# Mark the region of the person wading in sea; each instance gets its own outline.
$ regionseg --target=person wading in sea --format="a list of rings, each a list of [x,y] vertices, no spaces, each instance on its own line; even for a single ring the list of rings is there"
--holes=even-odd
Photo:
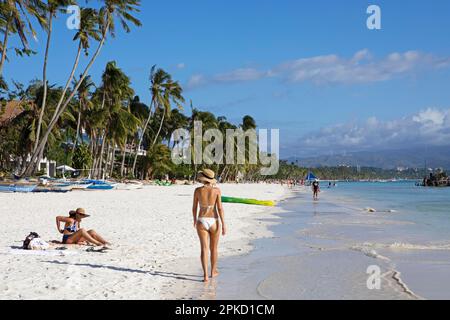
[[[319,182],[320,181],[316,180],[312,183],[313,197],[314,202],[319,200],[320,186]]]

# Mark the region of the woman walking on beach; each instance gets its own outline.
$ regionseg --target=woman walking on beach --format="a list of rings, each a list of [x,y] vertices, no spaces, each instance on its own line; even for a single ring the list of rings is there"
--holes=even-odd
[[[201,262],[204,274],[204,282],[209,282],[208,271],[208,256],[209,250],[211,257],[211,278],[218,276],[217,264],[218,256],[218,245],[220,234],[226,235],[226,227],[224,219],[224,211],[222,206],[220,189],[216,187],[215,173],[211,170],[207,169],[198,173],[197,180],[204,185],[196,189],[194,195],[193,208],[194,228],[196,228],[200,240],[201,248]]]

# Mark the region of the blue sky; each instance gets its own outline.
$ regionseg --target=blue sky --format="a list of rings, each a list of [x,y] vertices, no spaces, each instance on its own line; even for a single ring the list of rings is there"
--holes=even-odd
[[[116,39],[110,39],[90,73],[97,82],[106,62],[113,60],[131,77],[135,90],[144,102],[149,102],[148,73],[153,63],[167,70],[184,85],[187,102],[191,99],[196,107],[226,116],[230,121],[237,122],[246,114],[252,115],[262,128],[280,128],[282,156],[305,156],[372,149],[400,148],[411,145],[448,144],[450,132],[450,45],[449,41],[450,21],[450,2],[446,0],[425,1],[421,0],[372,1],[352,0],[339,1],[261,0],[198,0],[146,1],[142,2],[140,17],[144,26],[127,35],[120,31]],[[63,84],[70,70],[76,48],[72,40],[73,32],[64,27],[66,16],[61,16],[57,24],[54,41],[50,55],[49,76],[51,83]],[[40,77],[44,39],[41,32],[38,42],[31,45],[39,54],[31,58],[20,59],[13,56],[5,69],[4,77],[25,82]],[[382,30],[367,30],[367,7],[371,4],[379,5],[382,13]]]

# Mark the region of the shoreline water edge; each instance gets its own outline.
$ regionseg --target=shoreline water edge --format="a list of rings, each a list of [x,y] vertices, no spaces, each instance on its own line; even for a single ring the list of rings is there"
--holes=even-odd
[[[195,298],[232,299],[273,299],[380,300],[398,300],[449,299],[448,288],[450,284],[450,240],[448,236],[448,226],[445,222],[445,210],[448,206],[448,198],[444,190],[432,190],[435,194],[423,194],[423,190],[408,182],[388,184],[364,183],[343,183],[337,188],[322,189],[320,202],[312,201],[311,189],[302,187],[291,190],[292,196],[283,202],[268,224],[272,237],[253,240],[254,250],[243,256],[226,258],[222,266],[227,271],[226,275],[218,280],[214,293],[205,290]],[[425,201],[431,197],[435,206],[431,209]]]

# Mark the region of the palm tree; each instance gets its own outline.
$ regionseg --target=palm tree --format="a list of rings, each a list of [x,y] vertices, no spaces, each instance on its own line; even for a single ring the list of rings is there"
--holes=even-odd
[[[226,143],[226,136],[227,130],[232,129],[234,130],[238,128],[237,127],[229,122],[228,122],[227,118],[222,116],[217,118],[218,123],[218,127],[221,132],[222,133],[225,140],[224,143]],[[226,181],[231,168],[231,165],[228,164],[218,165],[217,171],[222,180],[222,181]],[[233,148],[237,145],[235,144],[234,143]]]
[[[38,147],[34,149],[30,162],[23,175],[28,176],[34,172],[37,164],[43,156],[44,148],[47,143],[48,137],[53,129],[57,121],[63,112],[67,107],[71,100],[78,90],[76,85],[70,98],[66,103],[64,108],[62,108],[67,92],[74,77],[77,68],[79,64],[82,51],[84,50],[87,56],[91,38],[99,42],[101,39],[101,33],[98,22],[98,13],[96,10],[89,8],[83,8],[81,11],[80,28],[73,39],[78,42],[78,48],[71,72],[67,80],[48,127],[41,140],[36,143],[38,143]],[[81,85],[82,76],[77,84]]]
[[[150,75],[150,79],[151,85],[150,89],[152,98],[150,103],[148,116],[141,133],[140,134],[139,142],[136,146],[136,151],[132,169],[133,175],[135,172],[136,165],[139,152],[141,147],[147,130],[153,114],[152,110],[157,100],[162,100],[161,96],[163,95],[163,90],[161,85],[166,82],[169,76],[163,69],[156,70],[156,65],[151,67]]]
[[[85,109],[89,107],[92,103],[88,100],[89,96],[91,87],[95,86],[90,76],[87,76],[82,82],[78,89],[78,113],[76,133],[76,137],[73,146],[72,152],[73,154],[79,142],[80,135],[82,127],[81,126],[82,115]]]
[[[47,40],[45,52],[44,56],[43,73],[43,83],[44,89],[42,103],[37,128],[35,145],[34,146],[34,150],[36,150],[40,139],[42,120],[44,116],[47,99],[47,70],[49,50],[50,46],[53,28],[53,19],[55,18],[58,11],[67,6],[75,2],[71,0],[48,0],[45,9],[47,17],[47,24],[44,29],[47,33]]]
[[[255,130],[257,126],[256,123],[256,122],[251,116],[247,115],[243,118],[241,127],[244,131],[251,130]]]
[[[138,155],[149,124],[153,115],[152,109],[163,109],[164,112],[159,129],[151,146],[152,148],[156,143],[162,127],[166,113],[170,114],[171,106],[171,102],[175,103],[179,109],[182,109],[181,103],[185,101],[182,95],[182,89],[178,82],[173,82],[171,76],[161,68],[157,69],[153,66],[150,73],[150,79],[151,85],[150,89],[152,98],[151,101],[149,114],[147,120],[144,125],[136,150],[135,158],[133,164],[133,174],[135,171]]]
[[[241,171],[242,173],[246,173],[248,177],[254,175],[249,173],[256,171],[259,167],[255,164],[252,164],[246,161],[251,159],[250,151],[255,149],[258,154],[258,147],[255,141],[250,140],[245,142],[244,150],[245,160],[245,164],[241,165],[236,168],[237,172]],[[256,122],[252,116],[246,115],[242,120],[241,128],[244,132],[250,130],[256,130],[257,126]],[[251,155],[254,156],[256,155]]]
[[[217,118],[211,112],[207,112],[201,111],[193,107],[191,101],[192,114],[189,125],[189,131],[194,133],[195,122],[198,121],[202,123],[202,130],[201,134],[203,138],[204,132],[210,129],[219,129],[219,124]],[[200,159],[196,159],[196,152],[192,152],[194,167],[193,165],[194,178],[198,171],[198,164],[197,164]],[[194,134],[191,137],[191,145],[194,146]],[[204,148],[207,143],[203,141],[202,148]]]
[[[113,144],[121,148],[122,152],[125,149],[128,137],[136,132],[138,128],[140,122],[138,118],[133,115],[129,107],[122,107],[112,114],[109,125],[115,129],[111,133],[110,138]],[[112,151],[111,158],[111,165],[109,175],[112,176],[114,168],[114,164],[115,154],[116,148],[114,147]],[[121,176],[123,176],[123,170],[121,167]]]
[[[111,149],[114,151],[117,144],[123,145],[123,134],[116,126],[120,126],[125,118],[125,113],[124,105],[129,103],[134,94],[134,91],[131,87],[131,83],[130,79],[121,69],[117,67],[116,62],[113,61],[108,63],[102,77],[103,83],[99,91],[102,100],[100,108],[105,111],[105,126],[100,129],[99,135],[101,144],[100,143],[98,162],[97,161],[98,171],[104,173],[103,168],[103,155],[106,147],[108,147],[107,158]],[[128,131],[124,129],[123,131]],[[107,166],[108,161],[106,161]]]
[[[183,103],[186,101],[182,95],[183,90],[178,82],[169,81],[165,86],[164,92],[164,96],[163,105],[159,105],[159,108],[162,109],[162,118],[160,122],[160,125],[153,142],[152,147],[155,145],[158,140],[166,116],[169,118],[172,110],[171,103],[172,101],[178,107],[178,111],[183,109],[181,103]]]
[[[126,149],[126,145],[128,145],[128,141],[132,141],[130,145],[132,147],[139,138],[136,134],[138,130],[148,117],[150,111],[148,106],[141,102],[139,96],[137,96],[130,102],[130,111],[138,120],[138,127],[135,132],[132,132],[132,135],[129,136],[123,149],[121,169],[121,177],[124,177],[125,167],[125,162],[127,153]],[[130,152],[130,156],[131,154],[133,152]]]
[[[143,158],[142,165],[142,178],[146,178],[148,177],[152,178],[156,176],[161,177],[168,173],[171,169],[171,153],[169,148],[165,145],[161,144],[157,144],[150,149],[146,157]]]
[[[26,155],[21,160],[16,162],[16,168],[23,166],[29,153],[32,152],[35,136],[36,129],[35,131],[39,110],[38,105],[41,104],[43,96],[43,87],[41,81],[33,81],[28,88],[26,88],[21,96],[22,102],[22,106],[26,111],[17,118],[17,121],[22,123],[26,120],[26,127],[16,129],[21,133],[16,143],[18,147],[17,149],[18,153],[14,152],[10,155]],[[49,145],[54,147],[53,149],[59,148],[60,144],[64,142],[63,132],[65,131],[60,128],[68,128],[67,124],[75,120],[69,108],[61,117],[56,126],[57,130],[53,130],[49,137]],[[48,91],[48,101],[49,111],[52,111],[56,105],[63,88],[53,88],[53,86],[49,86]],[[42,122],[43,129],[46,128],[50,120],[48,112]]]
[[[189,117],[183,114],[180,110],[176,109],[171,112],[171,116],[170,117],[166,122],[166,126],[164,134],[163,134],[165,139],[170,142],[170,140],[175,130],[182,128],[187,128],[189,123]]]
[[[128,33],[130,29],[128,22],[130,22],[137,26],[141,25],[140,21],[131,14],[134,12],[139,12],[140,0],[104,0],[105,4],[97,14],[96,10],[90,8],[81,10],[81,14],[80,29],[74,40],[79,40],[79,49],[72,73],[66,86],[67,88],[72,80],[79,61],[79,53],[83,47],[86,53],[88,52],[90,38],[93,38],[99,42],[96,50],[83,72],[74,90],[65,101],[58,104],[52,120],[46,132],[42,138],[37,149],[33,152],[29,167],[24,171],[23,175],[31,175],[42,157],[47,142],[48,136],[59,118],[68,106],[82,82],[88,73],[98,57],[109,33],[114,37],[115,33],[115,19],[119,20],[124,30]]]
[[[27,32],[31,33],[33,37],[36,37],[36,33],[29,19],[28,15],[35,17],[41,25],[46,24],[44,15],[43,17],[44,7],[42,1],[36,0],[4,0],[0,5],[0,17],[3,36],[3,40],[0,47],[1,51],[0,66],[0,76],[2,76],[5,62],[7,58],[8,45],[9,41],[9,37],[11,33],[17,33],[24,48],[28,50],[28,43]]]

